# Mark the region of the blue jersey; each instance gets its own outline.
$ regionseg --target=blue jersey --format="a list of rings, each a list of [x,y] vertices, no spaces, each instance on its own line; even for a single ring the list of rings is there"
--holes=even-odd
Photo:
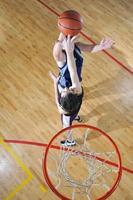
[[[59,68],[60,72],[60,76],[58,82],[59,85],[63,88],[67,87],[68,89],[71,85],[72,87],[72,84],[70,74],[68,69],[67,60],[66,58],[66,63],[61,67]],[[75,61],[77,70],[78,78],[79,76],[79,81],[82,81],[81,73],[83,62],[83,57],[81,56],[81,52],[79,48],[75,45],[74,54]]]

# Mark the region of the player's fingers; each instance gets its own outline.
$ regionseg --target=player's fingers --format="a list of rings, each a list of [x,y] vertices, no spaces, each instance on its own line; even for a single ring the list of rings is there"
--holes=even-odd
[[[52,72],[50,70],[48,73],[51,78],[52,78]]]
[[[53,72],[49,71],[49,75],[52,76],[55,74]]]
[[[105,38],[103,38],[100,43],[101,44],[102,44],[106,41]]]
[[[72,36],[68,35],[67,37],[67,41],[70,41],[70,37]]]
[[[66,38],[64,34],[61,32],[61,37],[63,41],[65,38]]]
[[[67,37],[64,37],[62,44],[64,48],[65,48],[67,40]]]
[[[112,39],[108,37],[107,38],[106,36],[105,41],[109,43],[113,43],[114,42],[113,39]]]
[[[115,44],[115,41],[111,39],[108,41],[108,44],[113,45]]]
[[[75,43],[79,38],[81,36],[79,35],[80,34],[76,35],[71,38],[71,42]]]

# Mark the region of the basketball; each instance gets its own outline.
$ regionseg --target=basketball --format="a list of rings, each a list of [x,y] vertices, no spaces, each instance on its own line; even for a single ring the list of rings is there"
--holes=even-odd
[[[73,36],[78,34],[81,30],[83,26],[83,20],[81,16],[77,11],[72,10],[68,10],[64,12],[59,16],[58,21],[58,27],[61,32],[65,35],[67,35],[65,36],[69,35]]]

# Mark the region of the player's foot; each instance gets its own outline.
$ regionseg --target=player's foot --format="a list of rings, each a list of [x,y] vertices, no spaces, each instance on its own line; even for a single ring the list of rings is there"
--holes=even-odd
[[[78,114],[74,120],[80,122],[82,122],[82,120]]]
[[[68,141],[70,140],[64,140],[60,142],[62,146],[68,147],[73,146],[77,145],[76,144],[76,141],[74,140]]]

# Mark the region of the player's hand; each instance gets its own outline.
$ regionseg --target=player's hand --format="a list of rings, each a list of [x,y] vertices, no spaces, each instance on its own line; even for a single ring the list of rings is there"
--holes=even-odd
[[[49,75],[54,82],[57,82],[58,80],[58,78],[53,72],[49,71]]]
[[[64,38],[65,40],[65,36],[61,31],[58,38],[58,41],[63,42]]]
[[[101,40],[100,44],[97,46],[99,46],[99,50],[104,50],[112,47],[115,43],[111,38],[103,38],[105,39]]]
[[[78,38],[79,38],[79,35],[73,36],[72,38],[69,34],[63,41],[62,46],[63,44],[63,49],[67,50],[65,51],[69,53],[73,52],[74,48],[74,44],[76,43]]]

